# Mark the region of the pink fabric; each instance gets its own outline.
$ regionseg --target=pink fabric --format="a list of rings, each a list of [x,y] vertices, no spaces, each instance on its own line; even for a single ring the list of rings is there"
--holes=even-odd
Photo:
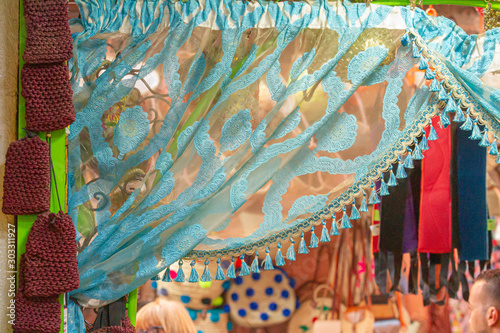
[[[422,253],[449,253],[451,250],[451,199],[450,170],[451,148],[451,127],[444,129],[440,128],[438,123],[439,117],[433,118],[433,125],[439,137],[439,140],[429,142],[430,149],[424,152],[425,157],[422,162],[421,201],[421,207],[419,229],[419,238],[418,251]]]

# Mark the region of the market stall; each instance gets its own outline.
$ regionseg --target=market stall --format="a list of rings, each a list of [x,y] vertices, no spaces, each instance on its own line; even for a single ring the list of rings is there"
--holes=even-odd
[[[65,260],[61,270],[72,272],[73,284],[61,286],[54,277],[51,293],[30,294],[30,266],[36,252],[30,244],[42,241],[26,227],[19,242],[21,255],[26,237],[28,244],[20,262],[24,275],[19,281],[23,297],[42,297],[53,306],[44,316],[55,320],[51,330],[61,322],[57,296],[66,292],[68,332],[84,332],[83,309],[108,306],[152,279],[156,283],[231,283],[224,289],[239,288],[276,271],[283,282],[297,258],[332,242],[325,282],[334,295],[328,312],[341,317],[362,303],[371,305],[376,280],[378,293],[392,295],[404,280],[410,293],[422,292],[425,304],[444,302],[443,293],[466,298],[467,275],[477,261],[485,268],[492,252],[486,192],[486,156],[500,162],[497,143],[500,127],[500,91],[487,83],[500,68],[499,29],[471,37],[447,18],[430,16],[418,8],[359,3],[316,1],[292,2],[195,0],[187,1],[76,1],[81,17],[68,23],[66,1],[53,0],[50,8],[32,0],[24,2],[27,30],[21,91],[26,101],[19,141],[9,147],[3,207],[5,213],[21,215],[18,221],[51,232],[55,220],[72,221],[74,225],[54,234],[58,244],[71,240],[64,248],[78,257]],[[290,282],[288,296],[266,305],[268,312],[250,312],[262,306],[249,300],[248,309],[228,307],[231,316],[245,322],[287,321],[298,307],[292,300]],[[34,134],[51,132],[48,144]],[[38,173],[26,173],[32,160]],[[22,215],[43,213],[36,218]]]

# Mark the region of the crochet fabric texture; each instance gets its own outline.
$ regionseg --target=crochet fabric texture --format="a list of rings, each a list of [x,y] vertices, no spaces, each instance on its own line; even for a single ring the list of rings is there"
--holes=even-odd
[[[43,141],[38,137],[31,138],[25,138],[11,143],[7,151],[5,168],[4,181],[3,206],[2,213],[16,215],[33,214],[48,211],[50,207],[50,192],[49,183],[50,179],[49,156],[49,148],[48,143]]]
[[[59,332],[61,324],[61,306],[57,296],[53,297],[43,298],[33,297],[35,298],[28,297],[24,294],[25,290],[24,272],[26,260],[24,253],[21,257],[21,261],[19,267],[19,282],[18,291],[15,300],[16,309],[15,307],[16,318],[13,327],[15,333],[29,333],[33,332],[46,333],[55,333]]]
[[[22,89],[21,94],[26,100],[25,108],[26,128],[33,131],[48,132],[58,130],[66,127],[72,123],[75,119],[74,104],[73,106],[71,84],[69,78],[69,70],[66,64],[62,63],[54,63],[56,64],[34,65],[24,65],[21,73]]]
[[[27,34],[26,41],[26,49],[22,57],[26,63],[48,63],[63,62],[69,60],[72,56],[72,42],[71,33],[69,25],[68,4],[68,0],[24,0],[23,4],[26,23]]]
[[[45,213],[38,216],[28,236],[26,247],[26,261],[24,274],[25,280],[25,295],[31,297],[47,297],[56,296],[77,289],[79,285],[78,263],[76,257],[77,252],[76,241],[76,232],[70,216],[62,212],[56,213]]]

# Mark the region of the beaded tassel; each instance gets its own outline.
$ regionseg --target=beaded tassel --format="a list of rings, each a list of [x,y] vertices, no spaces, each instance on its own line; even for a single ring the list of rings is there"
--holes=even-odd
[[[448,102],[444,109],[444,112],[450,113],[453,112],[457,112],[458,110],[457,105],[454,99],[453,98],[449,98]]]
[[[170,274],[170,269],[168,266],[162,278],[162,281],[165,282],[172,282],[172,280]]]
[[[495,159],[495,161],[498,165],[499,163],[500,165],[500,154],[496,156],[498,157]]]
[[[420,58],[419,67],[418,65],[419,70],[424,70],[428,69],[428,61],[422,54]]]
[[[295,242],[293,238],[290,238],[291,244],[287,251],[287,252],[286,256],[288,260],[293,261],[297,260],[296,259],[295,255],[295,251],[294,246]]]
[[[468,131],[472,130],[473,124],[472,120],[471,119],[469,114],[469,110],[467,110],[467,114],[465,122],[464,122],[460,128],[460,129]]]
[[[217,267],[216,276],[216,280],[225,280],[226,278],[224,274],[223,270],[221,266],[221,260],[219,257],[217,260]]]
[[[368,212],[366,197],[367,193],[363,190],[363,198],[362,203],[360,207],[360,212]]]
[[[425,79],[428,80],[433,80],[435,77],[435,73],[429,68],[428,67],[425,71]]]
[[[309,253],[309,249],[308,251],[304,238],[304,233],[302,232],[301,236],[301,240],[300,240],[298,253],[301,254],[305,254]]]
[[[330,233],[331,236],[336,236],[340,234],[338,229],[337,222],[335,219],[335,215],[333,215],[332,218],[332,227]]]
[[[430,124],[429,133],[428,137],[428,141],[434,141],[438,139],[439,138],[437,133],[432,124],[431,122]]]
[[[438,92],[440,91],[440,87],[439,82],[436,78],[434,78],[430,86],[430,91],[433,92]]]
[[[373,182],[372,181],[371,188],[371,193],[369,199],[369,204],[375,204],[380,203],[380,198],[377,193]]]
[[[343,215],[341,221],[341,228],[345,229],[353,227],[346,213],[346,208],[347,207],[343,206]]]
[[[276,266],[281,267],[285,265],[285,262],[281,251],[281,247],[282,247],[280,243],[278,243],[277,248],[278,248],[275,260],[276,262]]]
[[[411,41],[409,36],[407,33],[401,37],[401,42],[402,46],[406,47],[407,46],[408,46]]]
[[[407,146],[408,153],[406,157],[405,156],[404,167],[408,169],[412,169],[414,168],[413,159],[411,153],[411,149],[408,147]]]
[[[350,219],[353,220],[355,220],[361,218],[361,216],[355,204],[356,203],[354,197],[353,199],[351,213]]]
[[[244,259],[244,255],[242,255],[240,256],[241,264],[239,276],[246,276],[250,274],[250,272],[249,268]]]
[[[450,120],[448,114],[446,112],[442,112],[440,116],[440,123],[442,127],[443,128],[447,128],[450,124]]]
[[[396,176],[398,179],[402,179],[407,178],[407,175],[404,168],[403,164],[401,163],[401,159],[402,158],[398,157],[398,166]]]
[[[385,196],[389,195],[388,187],[383,178],[383,176],[382,175],[380,186],[380,194],[381,196]]]
[[[228,279],[235,279],[236,277],[234,262],[235,260],[232,256],[230,259],[231,263],[227,270],[227,274],[226,275]]]
[[[440,90],[438,94],[438,97],[439,101],[446,101],[449,97],[445,89],[441,86]]]
[[[311,231],[310,246],[308,247],[313,248],[317,248],[319,244],[318,245],[319,241],[318,238],[315,233],[315,228],[314,225],[311,229]]]
[[[426,133],[424,129],[423,132],[422,138],[420,142],[420,149],[423,151],[425,151],[429,149],[428,142],[428,140],[425,135],[426,135]]]
[[[265,251],[266,252],[266,256],[263,265],[265,270],[273,270],[274,268],[272,262],[272,260],[270,256],[270,249],[268,246]]]
[[[200,280],[203,282],[208,282],[212,281],[212,277],[208,266],[209,265],[209,261],[208,259],[204,261],[205,267],[202,275]]]
[[[191,267],[191,271],[190,276],[188,282],[193,283],[198,282],[199,280],[199,275],[195,268],[196,261],[194,260],[192,260],[191,264],[190,262]]]
[[[469,139],[473,140],[477,140],[481,139],[481,133],[479,128],[477,124],[477,119],[475,119],[474,122],[472,133]]]
[[[413,160],[422,160],[424,157],[420,148],[418,144],[418,142],[415,138],[415,146],[413,151],[413,155],[412,156]]]
[[[488,132],[487,128],[485,127],[482,138],[479,144],[479,146],[483,147],[487,147],[490,146],[490,145],[487,132]]]
[[[398,183],[395,176],[393,172],[393,168],[391,164],[390,169],[390,173],[389,180],[387,184],[387,186],[391,186],[391,187],[399,185],[398,184]]]
[[[183,261],[181,260],[179,260],[178,265],[179,265],[179,269],[178,270],[177,275],[174,281],[177,282],[185,282],[185,278],[182,266],[183,265]]]
[[[160,280],[159,276],[157,275],[159,274],[155,275],[151,278],[151,281],[156,281]]]
[[[329,234],[328,230],[326,226],[326,221],[327,220],[323,219],[322,224],[323,225],[321,235],[320,241],[323,242],[329,242],[331,240]]]
[[[254,273],[260,273],[258,257],[259,257],[259,255],[257,251],[255,251],[255,257],[251,265],[251,272]]]
[[[490,146],[489,153],[491,155],[498,155],[498,149],[496,140],[496,136],[495,139],[491,144]]]
[[[458,122],[463,122],[465,121],[465,117],[462,111],[461,110],[457,110],[453,119],[453,122],[460,123]]]

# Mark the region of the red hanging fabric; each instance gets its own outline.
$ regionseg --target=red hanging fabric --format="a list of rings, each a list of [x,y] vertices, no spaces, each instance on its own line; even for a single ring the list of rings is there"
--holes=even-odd
[[[420,214],[418,251],[421,253],[449,253],[451,250],[451,196],[450,173],[451,147],[451,125],[444,129],[438,125],[439,117],[434,117],[433,121],[433,125],[439,137],[438,140],[429,142],[430,149],[424,152],[425,157],[422,162],[421,199]],[[429,129],[425,132],[429,133]]]

